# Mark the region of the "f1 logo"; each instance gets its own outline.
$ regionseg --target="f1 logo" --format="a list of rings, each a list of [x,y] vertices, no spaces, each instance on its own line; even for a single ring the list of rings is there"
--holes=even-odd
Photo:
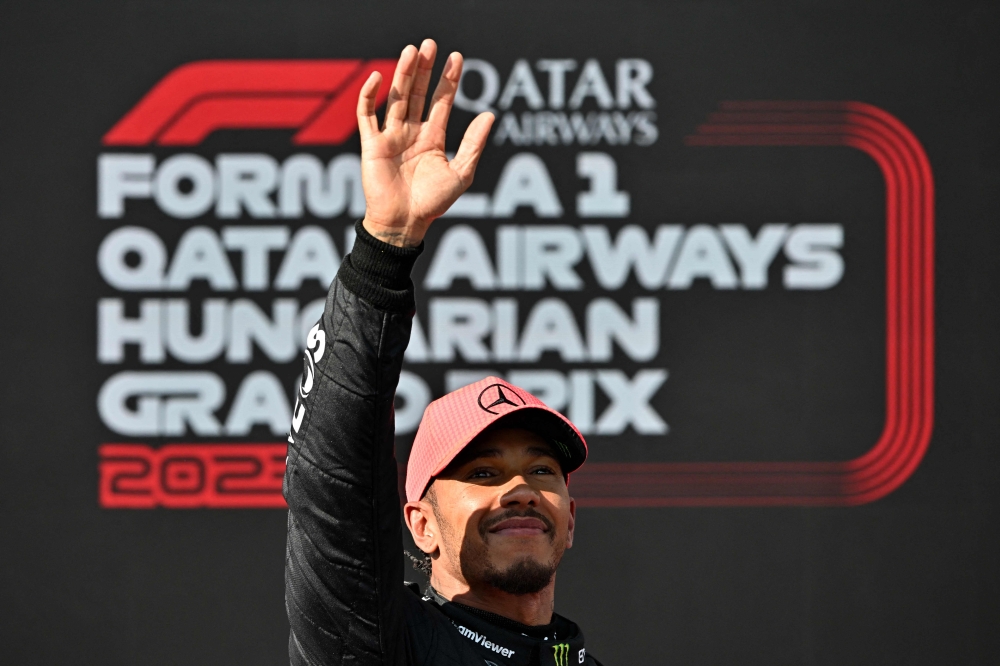
[[[154,144],[179,146],[200,144],[213,131],[225,129],[298,129],[292,140],[297,145],[338,145],[353,135],[357,128],[355,109],[360,88],[372,72],[380,71],[385,81],[391,81],[396,60],[384,59],[365,61],[354,59],[328,60],[225,60],[192,62],[174,69],[153,87],[103,138],[104,145],[133,146]],[[385,102],[390,86],[382,85],[378,93],[377,106]]]

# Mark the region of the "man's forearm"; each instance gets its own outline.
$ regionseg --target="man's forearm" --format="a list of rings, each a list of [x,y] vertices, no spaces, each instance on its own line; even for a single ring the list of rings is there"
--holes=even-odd
[[[360,227],[354,250],[346,259],[331,287],[322,319],[310,334],[303,380],[293,421],[284,490],[289,507],[289,532],[286,565],[286,601],[292,632],[290,650],[294,664],[306,656],[315,663],[338,663],[349,655],[358,665],[398,663],[401,613],[394,606],[402,589],[401,532],[393,442],[392,404],[410,328],[414,302],[409,272],[420,250],[395,247],[377,240]]]

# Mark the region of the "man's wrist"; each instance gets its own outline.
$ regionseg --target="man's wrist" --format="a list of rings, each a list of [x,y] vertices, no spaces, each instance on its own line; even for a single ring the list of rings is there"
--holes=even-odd
[[[413,288],[410,275],[413,265],[423,249],[422,244],[415,247],[407,247],[392,245],[373,236],[361,222],[356,227],[357,235],[353,250],[346,256],[339,273],[340,282],[350,291],[368,301],[380,309],[397,312],[405,312],[414,309]]]
[[[387,225],[374,221],[367,216],[362,221],[362,225],[369,234],[380,241],[402,248],[414,248],[419,246],[422,242],[425,230],[414,225]]]

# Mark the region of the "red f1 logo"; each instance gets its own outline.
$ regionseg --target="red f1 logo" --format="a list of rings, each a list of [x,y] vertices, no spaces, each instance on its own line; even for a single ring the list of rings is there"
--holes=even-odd
[[[330,60],[226,60],[193,62],[174,69],[151,89],[103,138],[104,145],[134,146],[153,144],[178,146],[198,144],[214,131],[224,129],[298,129],[292,142],[299,145],[341,144],[357,130],[355,110],[360,88],[373,71],[380,71],[386,81],[391,81],[396,60],[386,59],[365,61],[353,59]],[[377,105],[385,103],[390,86],[384,85],[379,89]]]

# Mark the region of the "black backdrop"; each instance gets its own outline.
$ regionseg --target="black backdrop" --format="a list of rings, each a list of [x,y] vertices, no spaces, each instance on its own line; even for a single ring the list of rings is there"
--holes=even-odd
[[[589,141],[577,133],[557,145],[490,143],[473,190],[492,194],[508,161],[523,152],[539,156],[564,212],[554,220],[522,206],[508,219],[442,218],[430,236],[433,245],[455,224],[473,226],[493,258],[498,225],[604,226],[614,236],[624,225],[706,227],[718,242],[721,225],[739,225],[755,236],[765,223],[833,225],[843,232],[843,276],[817,290],[787,288],[787,256],[777,255],[765,289],[720,288],[703,274],[690,286],[644,288],[633,275],[618,289],[604,289],[586,259],[575,267],[583,289],[489,290],[459,278],[441,292],[424,286],[433,246],[417,268],[419,315],[426,332],[434,297],[517,298],[522,320],[543,296],[567,306],[581,326],[593,299],[609,296],[628,316],[635,297],[657,301],[657,331],[636,339],[655,346],[652,356],[614,346],[611,359],[547,350],[538,361],[432,357],[406,366],[435,396],[442,392],[449,370],[554,371],[566,382],[571,373],[668,371],[649,405],[664,425],[606,424],[589,438],[594,462],[825,461],[859,457],[878,439],[886,413],[885,191],[873,160],[850,148],[695,148],[683,142],[725,100],[857,100],[884,109],[912,130],[928,155],[936,188],[935,427],[924,460],[898,490],[860,506],[610,506],[595,499],[581,509],[578,541],[560,569],[556,610],[582,624],[592,651],[606,663],[986,664],[1000,659],[998,625],[996,309],[1000,135],[997,129],[1000,12],[989,3],[633,2],[545,4],[524,2],[378,6],[298,2],[8,3],[3,7],[0,196],[3,300],[2,501],[0,651],[4,663],[274,664],[284,661],[287,628],[282,601],[285,516],[281,509],[114,509],[99,502],[98,445],[110,443],[280,442],[284,438],[261,422],[220,432],[127,432],[115,428],[97,407],[100,389],[118,372],[183,371],[174,354],[148,368],[133,344],[118,361],[99,358],[98,300],[119,298],[127,317],[138,318],[141,295],[113,287],[94,261],[110,233],[129,224],[152,230],[173,254],[188,227],[262,224],[261,220],[225,220],[211,211],[194,220],[175,219],[149,201],[127,200],[122,218],[97,214],[97,156],[141,152],[161,162],[176,154],[267,153],[279,162],[302,152],[327,160],[358,149],[356,136],[336,146],[293,146],[290,131],[222,131],[186,146],[102,146],[102,136],[162,78],[184,63],[216,59],[389,58],[425,36],[496,67],[502,88],[520,58],[533,68],[546,111],[558,111],[537,60],[564,57],[577,63],[566,79],[567,99],[586,61],[595,58],[608,82],[611,107],[596,87],[579,108],[581,114],[646,111],[656,134]],[[617,164],[617,188],[629,193],[629,212],[586,217],[573,202],[588,185],[576,172],[579,152],[602,152]],[[217,355],[193,365],[224,380],[226,413],[245,374],[259,369],[291,388],[301,364],[257,349],[249,365]],[[613,77],[619,59],[641,59],[652,67],[649,82],[623,106]],[[295,230],[310,223],[325,226],[340,254],[351,214],[345,209],[329,220],[305,215],[262,222]],[[217,294],[198,281],[190,289],[147,295],[161,300],[183,296],[192,307]],[[247,297],[267,313],[281,293],[237,290],[225,297]],[[533,109],[528,91],[509,107],[520,129]],[[323,294],[315,280],[290,293],[303,306]],[[612,400],[597,390],[591,408],[599,417]],[[472,115],[458,108],[452,118],[453,135]],[[410,435],[402,433],[398,452],[405,457]]]

